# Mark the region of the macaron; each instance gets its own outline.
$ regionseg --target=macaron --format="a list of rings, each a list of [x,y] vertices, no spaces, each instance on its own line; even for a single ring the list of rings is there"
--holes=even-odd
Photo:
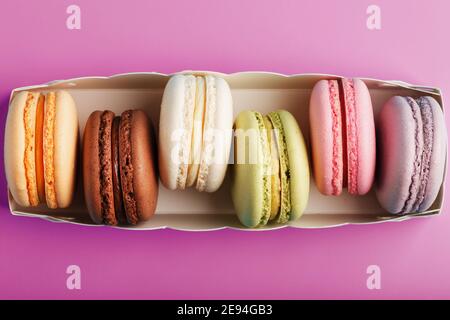
[[[256,111],[243,111],[236,117],[235,124],[234,163],[233,168],[231,194],[237,216],[243,225],[253,228],[266,226],[269,222],[281,224],[298,219],[303,213],[308,202],[310,175],[306,146],[303,136],[295,118],[287,110],[277,110],[265,116]]]
[[[381,206],[389,212],[395,214],[403,214],[423,212],[430,208],[437,196],[443,181],[446,160],[447,140],[444,117],[441,107],[435,99],[429,96],[425,96],[417,98],[395,96],[388,100],[381,110],[377,123],[378,164],[376,194]]]
[[[310,100],[310,126],[313,164],[315,180],[318,189],[322,194],[338,196],[342,193],[343,188],[347,188],[349,193],[353,195],[365,195],[371,188],[374,182],[376,159],[376,138],[372,105],[368,88],[361,79],[343,79],[334,80],[320,80],[313,88]]]
[[[52,209],[68,207],[72,203],[75,187],[76,154],[78,135],[78,125],[77,110],[72,96],[67,91],[54,91],[46,93],[27,91],[23,91],[14,95],[10,104],[6,122],[4,152],[6,177],[11,195],[20,206],[27,207],[43,204]]]
[[[118,117],[111,111],[94,111],[89,117],[84,130],[83,141],[83,175],[85,200],[90,215],[95,223],[108,225],[129,224],[134,225],[142,221],[146,221],[154,214],[157,202],[158,190],[156,159],[153,132],[147,115],[141,110],[126,110]]]
[[[211,75],[198,75],[184,74],[172,76],[165,87],[161,105],[159,131],[159,164],[161,179],[164,186],[171,190],[184,189],[190,187],[195,188],[199,191],[214,192],[221,186],[224,179],[230,154],[233,118],[233,108],[231,92],[227,83],[224,79]]]

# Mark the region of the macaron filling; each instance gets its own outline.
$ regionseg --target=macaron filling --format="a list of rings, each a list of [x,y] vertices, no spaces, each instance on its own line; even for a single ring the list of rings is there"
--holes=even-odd
[[[55,185],[54,160],[54,147],[55,143],[54,138],[56,107],[56,92],[49,92],[46,96],[39,93],[28,92],[23,114],[25,134],[25,140],[24,163],[27,192],[30,206],[35,206],[45,202],[49,208],[54,209],[58,207]]]
[[[178,162],[179,160],[177,179],[177,188],[181,189],[185,189],[189,167],[190,154],[191,150],[191,141],[193,133],[193,127],[195,106],[196,88],[196,81],[195,77],[186,77],[184,83],[185,81],[184,109],[183,107],[183,125],[184,129],[181,134],[181,142],[178,151]]]
[[[201,153],[203,133],[203,126],[206,102],[205,97],[206,97],[205,92],[206,89],[205,84],[205,79],[202,77],[196,77],[196,84],[195,105],[193,119],[193,125],[191,141],[191,148],[188,169],[187,183],[187,187],[192,187],[195,183],[198,176]]]
[[[281,197],[281,182],[280,163],[278,151],[277,140],[271,121],[268,117],[264,117],[264,122],[266,129],[270,148],[271,162],[271,207],[270,220],[274,220],[278,216],[280,211]]]
[[[178,189],[184,189],[195,185],[198,191],[204,191],[206,187],[209,167],[212,157],[213,148],[209,147],[213,142],[213,133],[216,104],[216,86],[214,77],[204,76],[187,76],[185,79],[185,90],[183,114],[183,131],[181,135],[181,141],[178,152],[179,163],[176,184]]]
[[[210,76],[205,76],[205,98],[206,100],[204,110],[204,118],[202,140],[202,145],[198,175],[197,179],[196,188],[200,192],[204,191],[207,185],[209,166],[212,160],[214,139],[214,125],[216,110],[216,96],[217,90],[215,78]]]
[[[271,122],[274,129],[278,150],[280,168],[281,186],[281,201],[277,223],[285,223],[290,220],[291,206],[290,182],[289,163],[289,158],[288,156],[286,138],[281,120],[277,112],[271,112],[267,116]]]
[[[121,117],[116,117],[113,112],[109,111],[102,112],[98,131],[99,169],[99,186],[101,217],[103,223],[109,225],[114,225],[127,223],[134,224],[138,223],[139,219],[134,187],[134,168],[132,162],[132,145],[131,141],[132,119],[132,111],[130,110],[122,113]]]
[[[35,137],[35,162],[36,178],[37,190],[40,204],[46,202],[45,191],[44,165],[43,158],[43,132],[44,112],[45,96],[42,94],[40,94],[38,100],[36,108],[36,114]]]
[[[353,79],[344,79],[338,80],[328,80],[329,96],[329,100],[331,109],[332,125],[332,139],[333,143],[332,152],[332,156],[331,195],[340,195],[343,187],[347,187],[350,194],[358,194],[358,159],[357,120],[355,91]]]

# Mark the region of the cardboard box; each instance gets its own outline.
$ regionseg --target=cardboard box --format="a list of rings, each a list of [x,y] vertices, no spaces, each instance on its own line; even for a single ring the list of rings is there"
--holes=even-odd
[[[105,77],[86,77],[54,82],[42,85],[20,88],[13,90],[11,97],[17,92],[25,90],[42,91],[64,89],[71,93],[77,103],[81,137],[87,117],[95,110],[109,109],[117,113],[132,108],[141,108],[148,113],[156,129],[158,129],[159,113],[163,90],[170,76],[157,73],[131,73]],[[247,109],[259,110],[264,113],[281,108],[288,110],[295,116],[309,146],[309,100],[311,91],[315,83],[321,79],[337,79],[337,76],[316,74],[285,75],[265,72],[244,72],[226,75],[212,72],[208,72],[225,78],[231,87],[235,114]],[[194,190],[178,191],[167,190],[161,184],[156,214],[151,220],[138,225],[124,228],[150,230],[154,229],[169,228],[181,230],[212,230],[226,228],[245,229],[239,222],[234,212],[230,194],[230,180],[228,175],[220,190],[215,193],[200,193]],[[366,224],[390,221],[400,221],[420,216],[438,215],[443,205],[444,184],[431,208],[426,212],[404,216],[396,216],[388,213],[379,206],[373,190],[365,196],[354,197],[345,192],[340,197],[328,197],[320,194],[311,178],[311,191],[308,205],[304,214],[299,220],[291,222],[288,226],[299,228],[315,228],[330,227],[348,224]],[[9,195],[9,203],[12,214],[20,216],[39,217],[47,220],[87,225],[93,225],[84,203],[81,176],[81,167],[79,165],[77,189],[74,203],[67,209],[50,210],[44,206],[32,208],[21,208]],[[363,79],[369,88],[376,119],[381,107],[391,96],[398,95],[417,97],[423,95],[432,95],[442,105],[442,97],[439,89],[411,85],[397,81],[385,81],[370,79]],[[286,226],[269,225],[260,230],[281,228]],[[183,72],[201,74],[206,72],[187,71]]]

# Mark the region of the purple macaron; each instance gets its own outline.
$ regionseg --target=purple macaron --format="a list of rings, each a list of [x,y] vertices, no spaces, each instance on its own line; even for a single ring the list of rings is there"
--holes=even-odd
[[[405,214],[425,211],[430,208],[437,196],[443,181],[446,158],[446,151],[447,141],[444,117],[441,107],[434,98],[426,96],[415,99],[409,97],[394,96],[383,107],[379,116],[377,127],[378,160],[377,177],[377,197],[382,207],[391,213],[398,214]]]

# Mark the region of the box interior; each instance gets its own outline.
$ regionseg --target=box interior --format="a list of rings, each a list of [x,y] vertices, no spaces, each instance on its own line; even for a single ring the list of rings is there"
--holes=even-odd
[[[92,111],[108,109],[120,114],[123,110],[139,108],[146,111],[154,126],[156,135],[158,131],[159,111],[164,87],[170,76],[153,73],[139,73],[114,76],[109,78],[93,77],[54,82],[46,85],[16,89],[12,94],[24,90],[44,91],[59,89],[65,89],[71,93],[77,104],[81,137],[86,120]],[[276,109],[285,109],[291,112],[297,119],[310,151],[309,138],[309,100],[312,88],[319,79],[340,78],[328,75],[304,75],[286,76],[277,74],[258,72],[249,72],[229,75],[218,74],[227,80],[232,90],[235,117],[240,111],[249,109],[258,110],[264,114]],[[149,221],[125,228],[130,229],[155,229],[167,227],[184,230],[212,230],[227,227],[242,228],[234,212],[230,194],[230,179],[228,170],[226,178],[221,188],[216,193],[200,193],[194,190],[170,191],[160,184],[156,215]],[[323,196],[317,191],[311,170],[310,198],[304,216],[298,220],[287,224],[292,227],[307,228],[328,227],[351,223],[369,223],[408,219],[416,215],[400,217],[389,214],[379,206],[373,190],[365,196],[350,196],[345,190],[340,197]],[[79,167],[77,173],[78,178],[76,195],[73,204],[67,209],[50,210],[45,205],[33,208],[22,208],[9,197],[12,214],[45,218],[50,220],[92,225],[83,198],[81,166],[78,160]],[[400,82],[391,82],[368,79],[363,79],[369,87],[376,121],[381,107],[391,96],[398,95],[417,97],[423,95],[433,95],[442,106],[440,91],[434,88],[416,87]],[[439,213],[442,204],[443,185],[436,200],[428,211],[420,214],[425,216]],[[274,229],[282,227],[277,225],[269,225],[262,229]]]

